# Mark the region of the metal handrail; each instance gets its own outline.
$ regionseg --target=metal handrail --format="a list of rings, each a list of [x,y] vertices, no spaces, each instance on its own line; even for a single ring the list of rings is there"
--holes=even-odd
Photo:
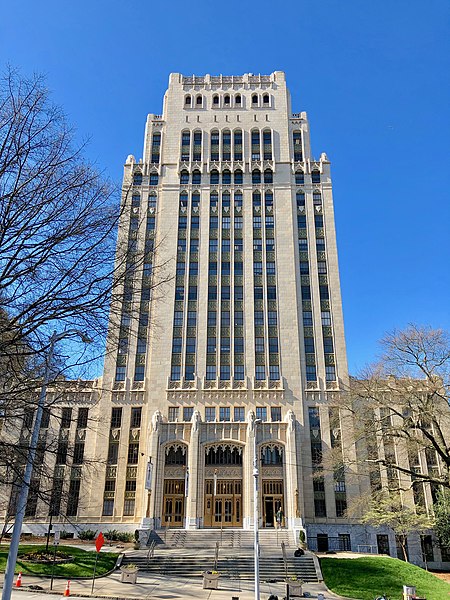
[[[214,566],[214,570],[217,570],[218,559],[219,553],[219,542],[216,542],[215,547],[215,553]]]

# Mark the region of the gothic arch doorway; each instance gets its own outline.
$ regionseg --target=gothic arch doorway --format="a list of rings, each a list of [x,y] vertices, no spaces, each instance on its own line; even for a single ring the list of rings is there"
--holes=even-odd
[[[183,527],[185,514],[185,505],[187,470],[187,446],[183,444],[170,444],[165,447],[164,479],[163,488],[163,493],[162,516],[161,520],[162,526],[171,527]]]

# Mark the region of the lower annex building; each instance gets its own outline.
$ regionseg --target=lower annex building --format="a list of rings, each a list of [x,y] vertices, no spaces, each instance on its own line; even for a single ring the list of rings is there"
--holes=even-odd
[[[255,447],[260,470],[260,527],[274,527],[278,508],[284,513],[283,525],[297,534],[305,528],[312,549],[376,549],[396,554],[394,534],[378,532],[350,521],[345,515],[349,499],[369,491],[369,481],[350,472],[330,472],[322,467],[323,448],[338,447],[346,434],[328,402],[348,381],[329,159],[324,152],[317,161],[311,154],[309,123],[305,112],[293,113],[284,73],[279,70],[269,75],[187,77],[171,73],[162,115],[148,114],[142,161],[129,156],[124,167],[123,198],[124,210],[118,238],[131,252],[121,301],[112,314],[103,376],[100,380],[68,383],[63,395],[61,415],[47,414],[41,436],[55,434],[59,451],[46,458],[53,488],[52,519],[68,530],[79,528],[127,530],[161,528],[251,528],[253,524],[253,464]],[[46,531],[50,508],[31,493],[27,509],[26,528]],[[152,290],[158,264],[171,272],[163,288]],[[132,254],[139,251],[145,255],[143,264],[133,265]]]

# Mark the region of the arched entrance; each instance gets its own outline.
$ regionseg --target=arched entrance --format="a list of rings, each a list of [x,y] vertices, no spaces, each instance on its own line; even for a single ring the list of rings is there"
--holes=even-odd
[[[184,523],[185,511],[185,498],[187,471],[187,447],[183,444],[170,444],[165,447],[165,458],[164,475],[163,494],[162,517],[161,521],[162,526],[175,527],[182,527]]]
[[[260,449],[261,479],[262,483],[261,488],[261,508],[263,527],[276,527],[276,514],[280,508],[283,514],[282,525],[284,525],[284,482],[283,459],[283,445],[274,443],[263,445]]]
[[[242,446],[231,443],[212,444],[205,448],[205,487],[204,510],[204,526],[216,528],[227,527],[242,527]]]

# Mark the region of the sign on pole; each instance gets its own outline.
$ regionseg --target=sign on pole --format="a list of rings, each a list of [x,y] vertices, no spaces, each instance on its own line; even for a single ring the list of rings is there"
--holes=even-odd
[[[95,543],[96,551],[96,557],[94,567],[92,586],[91,590],[91,594],[93,593],[94,587],[96,570],[98,558],[99,553],[105,542],[102,532],[100,532],[96,539]]]
[[[147,464],[146,476],[145,483],[145,489],[149,491],[151,491],[152,487],[153,464],[152,463],[150,459]]]
[[[102,532],[100,532],[96,539],[95,545],[96,547],[96,551],[99,553],[105,542]]]
[[[60,531],[55,531],[54,536],[53,544],[54,546],[58,546],[60,541]]]

